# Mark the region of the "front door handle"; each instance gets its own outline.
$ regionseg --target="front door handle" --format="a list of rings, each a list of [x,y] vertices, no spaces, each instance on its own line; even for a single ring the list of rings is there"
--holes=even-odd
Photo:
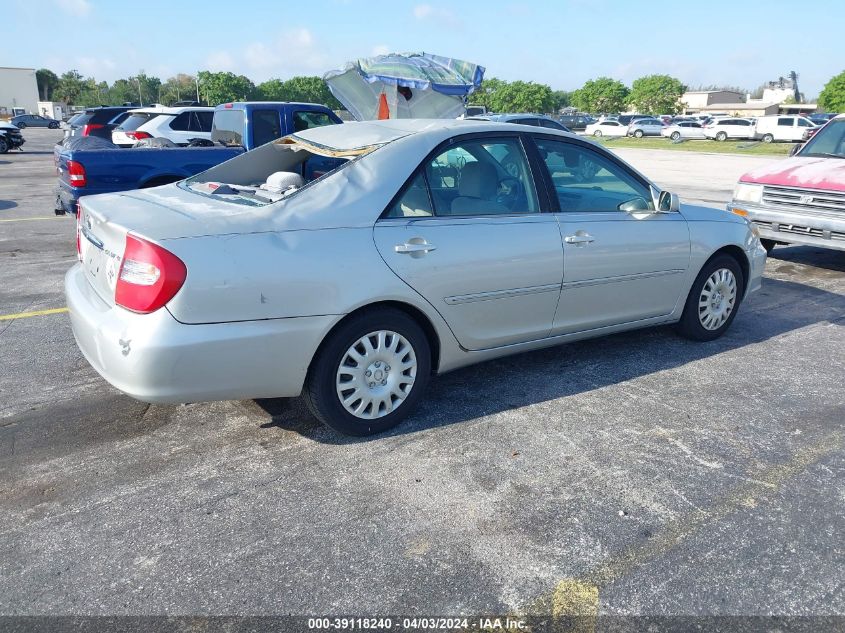
[[[585,244],[593,242],[595,239],[594,237],[586,233],[575,233],[577,234],[566,236],[564,239],[565,242],[569,244]]]
[[[413,256],[420,257],[437,248],[433,245],[428,243],[421,238],[412,238],[410,241],[395,245],[394,249],[396,253],[405,254],[409,254]]]

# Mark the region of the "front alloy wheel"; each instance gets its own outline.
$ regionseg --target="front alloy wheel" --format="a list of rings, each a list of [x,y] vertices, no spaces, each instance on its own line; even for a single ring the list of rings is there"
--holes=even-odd
[[[427,385],[431,371],[431,350],[426,334],[415,320],[403,311],[392,308],[376,308],[353,316],[341,324],[327,337],[311,365],[303,392],[304,400],[315,417],[340,433],[361,436],[379,433],[394,427],[414,409]]]

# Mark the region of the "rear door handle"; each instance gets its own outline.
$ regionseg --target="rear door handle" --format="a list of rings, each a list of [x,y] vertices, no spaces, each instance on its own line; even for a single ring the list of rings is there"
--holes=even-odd
[[[394,249],[396,253],[421,256],[431,251],[436,250],[435,246],[424,241],[419,238],[413,238],[414,241],[410,241],[395,245]]]
[[[595,238],[588,234],[585,233],[581,234],[577,234],[566,236],[564,239],[565,242],[569,244],[584,244],[593,242]]]

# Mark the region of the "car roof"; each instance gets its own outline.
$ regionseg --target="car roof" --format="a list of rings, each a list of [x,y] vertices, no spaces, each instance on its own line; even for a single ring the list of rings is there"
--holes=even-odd
[[[377,121],[347,122],[341,125],[323,126],[297,132],[293,137],[315,145],[341,151],[350,151],[367,147],[383,145],[407,136],[425,134],[447,137],[456,131],[468,133],[494,131],[512,132],[519,127],[511,123],[474,119],[390,119]],[[572,137],[576,135],[549,128],[542,128],[543,133],[554,133]],[[539,129],[529,126],[521,126],[536,133]]]
[[[151,107],[134,108],[129,110],[130,114],[139,113],[154,113],[170,115],[177,115],[187,111],[205,111],[212,112],[216,109],[212,107],[194,106],[171,107],[161,106],[149,106]]]

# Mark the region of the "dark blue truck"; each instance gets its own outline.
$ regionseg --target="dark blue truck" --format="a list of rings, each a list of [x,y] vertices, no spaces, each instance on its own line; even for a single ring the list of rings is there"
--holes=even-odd
[[[75,213],[78,199],[83,196],[159,186],[180,180],[204,171],[244,152],[286,135],[312,127],[342,123],[340,119],[324,105],[286,102],[234,102],[217,106],[214,113],[210,147],[152,147],[125,149],[116,148],[98,149],[74,149],[73,143],[68,146],[57,145],[54,152],[58,175],[56,213]],[[316,157],[308,161],[306,169],[310,171],[328,171],[336,166],[334,159]],[[305,173],[306,180],[312,174]]]

